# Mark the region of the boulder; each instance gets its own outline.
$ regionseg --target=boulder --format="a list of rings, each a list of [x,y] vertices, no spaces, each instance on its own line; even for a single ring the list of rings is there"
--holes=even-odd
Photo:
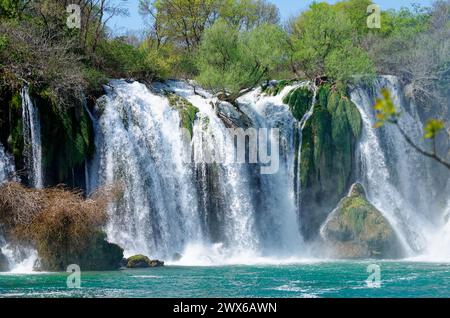
[[[0,252],[0,272],[5,272],[9,270],[9,264],[7,259],[5,255],[2,254],[1,249]]]
[[[374,258],[387,259],[398,258],[402,257],[403,251],[397,235],[387,219],[367,200],[364,188],[361,184],[357,183],[352,186],[348,196],[342,199],[338,206],[330,215],[325,222],[321,229],[321,234],[329,250],[332,257],[352,259]]]
[[[50,255],[39,255],[39,258],[34,266],[34,270],[39,271],[65,271],[70,264],[75,264],[79,265],[82,271],[103,271],[116,270],[120,269],[121,261],[123,258],[123,249],[118,245],[111,243],[106,240],[106,235],[104,232],[98,231],[90,243],[85,249],[81,255],[67,252],[63,253],[57,253],[56,251]]]
[[[157,260],[151,260],[146,256],[140,254],[128,258],[126,267],[129,268],[143,268],[156,267],[160,267],[164,266],[164,262]]]

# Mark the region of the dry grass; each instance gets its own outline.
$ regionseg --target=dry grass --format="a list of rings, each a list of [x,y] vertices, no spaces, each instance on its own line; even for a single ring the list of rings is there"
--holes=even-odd
[[[71,257],[81,255],[92,241],[96,234],[107,221],[107,206],[121,193],[118,187],[105,188],[97,192],[90,198],[85,199],[80,192],[70,190],[60,187],[39,190],[26,188],[18,183],[11,182],[0,186],[0,222],[3,226],[4,232],[9,239],[18,243],[33,245],[37,250],[40,257],[45,260],[65,260]]]

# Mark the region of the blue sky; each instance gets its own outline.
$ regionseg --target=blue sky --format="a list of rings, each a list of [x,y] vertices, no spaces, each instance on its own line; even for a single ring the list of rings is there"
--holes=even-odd
[[[138,12],[138,6],[139,0],[127,0],[123,2],[130,12],[130,16],[126,17],[117,17],[111,20],[109,24],[115,34],[123,33],[128,30],[138,31],[143,29],[143,21]],[[268,0],[279,7],[283,19],[286,19],[308,8],[308,7],[314,0]],[[415,3],[419,3],[423,5],[427,5],[431,4],[432,0],[375,0],[374,3],[380,5],[382,9],[388,9],[393,8],[397,9],[403,6],[409,6]],[[336,0],[327,0],[326,2],[332,3],[336,2]],[[113,0],[119,2],[122,0]]]

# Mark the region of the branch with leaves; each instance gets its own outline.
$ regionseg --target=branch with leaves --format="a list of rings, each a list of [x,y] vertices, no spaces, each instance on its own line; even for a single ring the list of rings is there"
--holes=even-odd
[[[450,162],[441,157],[437,152],[436,139],[439,134],[445,130],[445,123],[441,120],[431,119],[425,124],[424,131],[424,140],[430,140],[432,144],[431,151],[425,150],[415,142],[413,140],[399,124],[399,120],[401,113],[397,111],[390,93],[388,89],[382,89],[382,97],[378,98],[374,107],[377,112],[376,115],[377,121],[374,128],[379,128],[383,126],[387,123],[395,125],[406,142],[421,154],[438,162],[450,170]]]

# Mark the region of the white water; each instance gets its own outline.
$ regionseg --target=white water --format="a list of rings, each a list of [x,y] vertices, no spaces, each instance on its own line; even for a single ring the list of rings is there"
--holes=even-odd
[[[363,122],[363,131],[358,151],[360,164],[359,178],[367,189],[369,199],[385,216],[390,222],[396,231],[406,251],[406,256],[412,257],[429,253],[427,251],[432,245],[433,237],[438,233],[442,233],[440,228],[436,229],[434,220],[436,214],[432,212],[434,205],[433,186],[429,169],[425,158],[413,150],[406,142],[394,126],[387,125],[380,129],[374,129],[375,119],[373,107],[375,100],[369,90],[361,88],[355,88],[351,94],[352,101],[356,104],[362,116]],[[420,121],[415,110],[415,106],[404,101],[401,85],[396,78],[389,76],[378,78],[375,84],[374,90],[378,95],[382,88],[388,88],[392,95],[394,102],[402,113],[400,124],[414,140],[420,141],[422,134]],[[450,244],[441,241],[441,256],[447,254],[450,249]]]
[[[30,96],[28,87],[24,87],[21,92],[22,104],[23,131],[24,141],[24,155],[28,172],[28,175],[31,185],[36,188],[43,188],[42,158],[40,118],[38,110],[33,104]]]
[[[287,106],[282,103],[282,97],[261,97],[259,93],[253,92],[241,99],[241,103],[249,102],[245,109],[251,119],[256,120],[259,127],[281,127],[284,159],[277,174],[264,176],[259,173],[258,165],[248,165],[225,162],[221,164],[207,164],[197,160],[210,150],[221,158],[233,158],[234,141],[217,113],[216,104],[218,100],[201,90],[202,97],[196,94],[191,86],[183,82],[171,82],[154,87],[159,92],[152,92],[142,84],[113,81],[106,97],[97,104],[97,112],[101,114],[97,128],[99,156],[99,184],[121,182],[124,186],[124,194],[119,203],[110,209],[111,217],[107,231],[109,239],[124,247],[126,255],[141,253],[170,260],[174,253],[181,253],[183,257],[178,264],[211,264],[248,262],[269,257],[297,257],[303,249],[296,209],[292,171],[294,121]],[[178,112],[170,106],[167,98],[162,93],[162,89],[173,92],[185,98],[200,110],[194,126],[192,141],[186,141],[180,128],[180,118]],[[220,109],[232,116],[239,115],[232,105],[222,104]],[[185,150],[192,147],[195,160],[192,164],[184,160]]]
[[[38,257],[36,249],[26,248],[15,248],[9,245],[10,244],[5,244],[1,249],[2,253],[5,255],[8,260],[9,265],[9,269],[8,273],[15,274],[28,274],[33,273],[33,268]]]
[[[0,143],[0,184],[7,180],[12,178],[13,177],[14,169],[15,171],[12,157],[8,154],[6,152],[2,145]]]

